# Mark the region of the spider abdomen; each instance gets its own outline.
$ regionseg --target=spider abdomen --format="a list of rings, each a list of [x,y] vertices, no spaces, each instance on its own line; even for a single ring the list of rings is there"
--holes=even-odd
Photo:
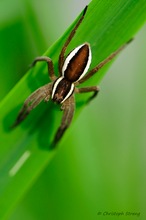
[[[53,86],[52,93],[52,100],[57,103],[62,103],[68,98],[71,96],[74,90],[74,84],[69,81],[65,78],[63,77],[59,77],[55,82]]]
[[[67,80],[71,82],[75,82],[82,78],[85,75],[89,68],[91,61],[91,53],[90,44],[89,46],[88,42],[77,47],[70,53],[69,54],[65,60],[62,70],[62,74]]]
[[[57,103],[62,103],[72,95],[74,91],[74,82],[76,82],[84,76],[88,70],[91,62],[91,53],[90,44],[89,46],[88,42],[77,47],[69,54],[65,60],[64,64],[62,68],[62,76],[60,77],[54,82],[52,92],[52,100]]]

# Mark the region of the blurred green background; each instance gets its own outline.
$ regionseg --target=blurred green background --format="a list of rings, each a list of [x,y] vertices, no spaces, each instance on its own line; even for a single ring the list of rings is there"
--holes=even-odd
[[[100,85],[101,90],[98,98],[85,108],[70,129],[72,136],[67,139],[68,143],[64,148],[59,149],[57,154],[52,161],[16,208],[9,220],[15,220],[19,219],[24,220],[49,220],[88,219],[92,220],[101,219],[119,219],[119,217],[111,216],[104,217],[102,212],[125,212],[140,213],[139,219],[146,219],[146,213],[145,209],[146,199],[146,177],[145,170],[146,164],[145,160],[146,132],[146,107],[145,98],[146,67],[145,63],[146,51],[145,37],[146,35],[146,26],[144,26],[135,38],[135,40],[122,52]],[[47,49],[65,30],[89,1],[65,0],[60,1],[54,0],[55,1],[44,0],[40,1],[28,0],[12,0],[2,0],[0,3],[0,80],[0,99],[2,100],[5,96],[26,72],[27,67],[35,57],[44,53]],[[122,216],[121,219],[137,219],[136,216]]]

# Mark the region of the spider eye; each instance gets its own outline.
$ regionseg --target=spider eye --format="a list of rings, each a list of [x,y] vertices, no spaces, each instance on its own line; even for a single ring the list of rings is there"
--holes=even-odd
[[[75,82],[79,80],[85,75],[89,68],[91,61],[91,52],[90,45],[87,43],[84,44],[79,46],[74,49],[67,57],[64,63],[62,70],[62,74],[67,80],[71,82]]]

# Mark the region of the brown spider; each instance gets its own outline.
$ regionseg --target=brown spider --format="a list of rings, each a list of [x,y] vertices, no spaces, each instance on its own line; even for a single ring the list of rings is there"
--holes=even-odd
[[[111,54],[104,60],[92,69],[87,73],[91,62],[91,51],[89,43],[85,43],[77,47],[68,54],[65,59],[65,53],[67,48],[77,29],[81,23],[87,10],[87,5],[84,10],[82,15],[69,35],[61,51],[59,58],[59,65],[58,65],[60,77],[56,77],[54,72],[54,68],[52,60],[48,57],[44,56],[36,58],[33,62],[31,66],[33,66],[39,61],[43,61],[47,62],[49,76],[52,82],[45,85],[39,88],[35,91],[25,100],[24,104],[17,117],[13,127],[17,125],[23,121],[30,112],[33,109],[43,100],[48,102],[50,98],[55,102],[61,105],[61,110],[63,110],[63,116],[61,124],[57,131],[53,143],[54,147],[63,135],[65,131],[69,126],[72,120],[74,114],[75,106],[74,93],[78,93],[93,92],[93,94],[88,101],[92,99],[96,96],[100,89],[96,86],[87,87],[83,88],[77,88],[76,86],[86,81],[91,77],[108,62],[114,58],[125,46],[126,44],[121,47],[117,50]]]

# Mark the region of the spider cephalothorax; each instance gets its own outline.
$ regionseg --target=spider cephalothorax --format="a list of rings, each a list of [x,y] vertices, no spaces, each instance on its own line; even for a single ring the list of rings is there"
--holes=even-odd
[[[51,99],[55,102],[61,105],[61,109],[64,111],[62,121],[60,126],[58,129],[53,142],[53,147],[59,141],[67,128],[70,124],[72,120],[75,108],[74,93],[78,93],[93,92],[93,94],[89,100],[90,100],[96,96],[99,90],[98,86],[93,86],[81,88],[77,88],[76,86],[84,82],[91,77],[108,62],[112,59],[124,48],[126,44],[121,47],[116,51],[111,54],[104,60],[88,72],[89,67],[91,62],[91,51],[89,43],[85,43],[77,47],[70,52],[65,59],[65,52],[67,47],[74,35],[77,29],[81,23],[87,10],[87,6],[86,6],[81,17],[69,35],[61,51],[58,64],[59,72],[60,76],[56,77],[54,72],[54,68],[52,60],[48,57],[44,56],[36,58],[32,64],[33,67],[38,61],[43,61],[47,62],[48,66],[48,70],[49,76],[52,82],[45,85],[41,87],[35,91],[26,99],[22,108],[19,113],[13,126],[15,126],[22,122],[30,112],[33,109],[43,100],[48,101]]]

